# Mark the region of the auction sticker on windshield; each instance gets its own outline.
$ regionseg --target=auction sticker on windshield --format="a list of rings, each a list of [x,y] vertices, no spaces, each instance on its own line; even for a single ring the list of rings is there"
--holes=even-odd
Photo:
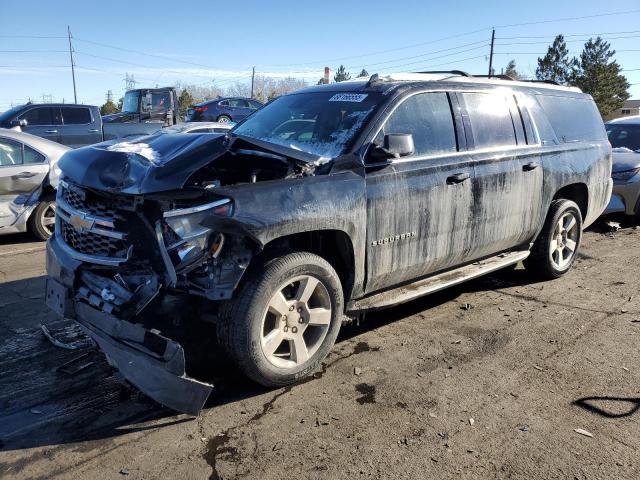
[[[366,94],[344,93],[339,93],[341,94],[336,94],[329,99],[330,102],[354,102],[358,103],[363,101],[368,95]]]

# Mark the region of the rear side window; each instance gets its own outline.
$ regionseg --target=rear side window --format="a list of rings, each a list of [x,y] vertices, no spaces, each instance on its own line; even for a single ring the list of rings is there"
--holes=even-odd
[[[52,125],[54,124],[52,119],[51,110],[49,107],[40,107],[36,108],[33,108],[24,113],[20,118],[26,120],[29,126],[46,125]]]
[[[452,113],[447,93],[442,92],[414,94],[399,105],[386,122],[383,128],[383,134],[396,133],[407,133],[412,134],[414,143],[416,156],[422,155],[453,152],[457,151],[457,145]]]
[[[549,121],[559,141],[566,143],[585,141],[601,141],[606,139],[605,129],[600,115],[594,102],[590,99],[547,95],[538,95],[537,98]]]
[[[66,107],[61,107],[62,114],[63,120],[65,125],[82,124],[90,124],[92,121],[90,111],[88,108]]]
[[[24,145],[24,164],[28,164],[43,163],[45,160],[45,156],[26,145]]]
[[[479,149],[512,146],[517,146],[516,134],[507,98],[503,94],[490,92],[480,93],[473,92],[460,94],[466,107],[473,134],[474,148]]]

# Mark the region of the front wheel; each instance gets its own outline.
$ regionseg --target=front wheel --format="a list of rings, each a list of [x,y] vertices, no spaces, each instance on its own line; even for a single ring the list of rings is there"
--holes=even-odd
[[[526,269],[548,279],[558,278],[568,272],[576,258],[582,235],[582,217],[580,209],[575,202],[563,198],[552,202],[545,224],[538,238],[535,242],[530,255],[524,262]]]
[[[33,235],[42,240],[48,240],[53,233],[55,226],[55,211],[56,207],[55,200],[44,200],[38,204],[31,214],[28,220],[28,226]]]
[[[340,328],[343,310],[343,293],[339,278],[332,266],[320,256],[306,252],[297,252],[270,261],[251,272],[234,300],[222,307],[218,324],[218,338],[222,347],[248,377],[260,384],[271,387],[288,385],[312,373],[333,347]]]

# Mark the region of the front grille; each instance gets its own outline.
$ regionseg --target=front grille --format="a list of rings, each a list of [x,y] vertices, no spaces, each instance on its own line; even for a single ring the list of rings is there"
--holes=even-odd
[[[126,258],[128,246],[124,240],[117,239],[93,233],[89,231],[79,231],[70,224],[61,219],[61,232],[63,241],[73,249],[82,254],[106,257]]]
[[[71,254],[84,261],[110,265],[115,265],[126,261],[129,257],[132,248],[127,240],[127,236],[122,230],[126,230],[126,212],[120,208],[127,200],[116,197],[108,197],[61,180],[59,188],[56,227],[56,233],[59,239],[71,249]]]

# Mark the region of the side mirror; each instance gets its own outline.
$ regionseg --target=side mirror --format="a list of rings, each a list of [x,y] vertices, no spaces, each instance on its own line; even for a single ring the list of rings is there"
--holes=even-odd
[[[415,149],[412,134],[400,133],[396,134],[393,133],[384,135],[383,146],[376,146],[371,152],[372,159],[379,160],[395,159],[412,155],[415,153]]]
[[[17,127],[25,127],[29,124],[28,123],[26,119],[13,119],[12,121],[11,119],[10,125],[12,128]]]

